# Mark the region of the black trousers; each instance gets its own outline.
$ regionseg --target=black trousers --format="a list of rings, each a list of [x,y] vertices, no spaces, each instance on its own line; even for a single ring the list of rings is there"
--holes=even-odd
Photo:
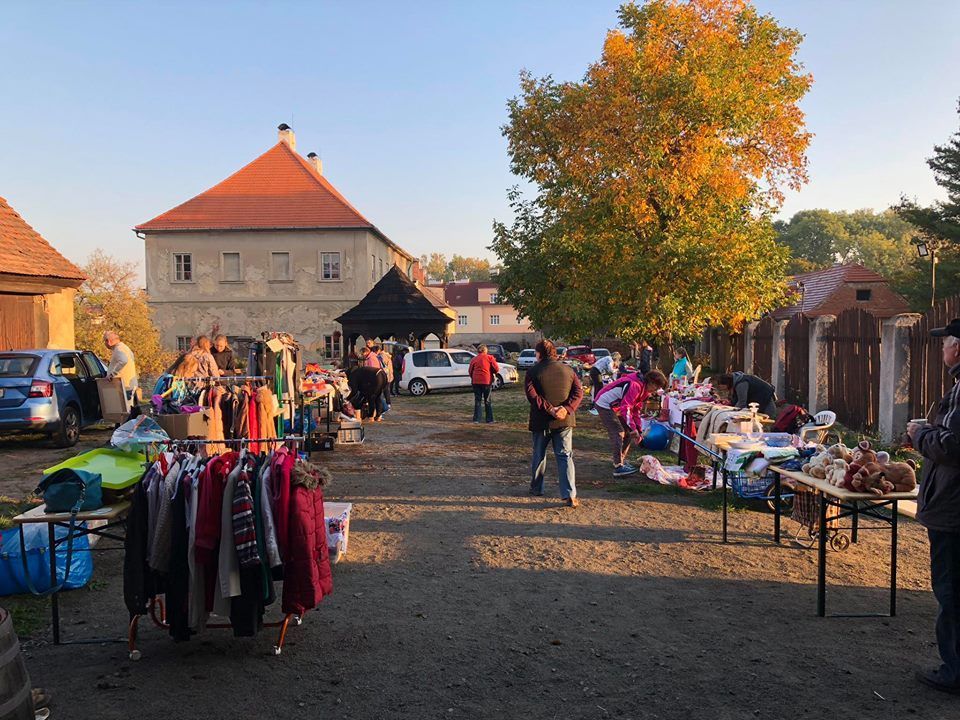
[[[589,374],[591,381],[591,399],[595,402],[597,394],[604,385],[601,374],[596,368],[590,368]]]
[[[943,665],[941,675],[945,681],[960,685],[960,532],[951,532],[928,529],[931,552],[931,578],[932,588],[939,605],[939,612],[936,624],[936,633],[939,650]]]

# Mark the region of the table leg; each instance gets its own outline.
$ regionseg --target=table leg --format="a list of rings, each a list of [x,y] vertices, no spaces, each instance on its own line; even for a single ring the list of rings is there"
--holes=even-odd
[[[56,527],[51,521],[48,525],[48,534],[50,565],[50,576],[51,588],[55,588],[57,584],[56,559],[56,535],[55,531]],[[59,596],[59,592],[52,592],[51,599],[52,627],[54,644],[59,645],[61,640],[60,635],[60,619]]]
[[[723,496],[722,501],[722,543],[728,543],[728,509],[727,486],[727,471],[724,465],[722,480],[722,492]]]
[[[827,498],[825,493],[819,491],[820,501],[819,543],[818,554],[818,577],[817,600],[817,613],[819,617],[825,617],[826,550],[827,546]]]
[[[891,554],[890,601],[890,617],[896,616],[897,564],[898,534],[898,501],[893,499],[892,504],[891,535]]]
[[[851,543],[858,543],[858,521],[859,515],[858,511],[859,507],[859,501],[853,501],[852,522]]]
[[[781,480],[781,475],[777,472],[775,472],[775,507],[774,530],[774,539],[777,544],[780,544],[781,528],[781,499],[782,495]]]

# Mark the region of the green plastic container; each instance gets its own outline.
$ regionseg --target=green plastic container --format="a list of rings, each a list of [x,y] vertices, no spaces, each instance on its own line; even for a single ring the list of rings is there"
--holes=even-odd
[[[67,468],[101,474],[103,488],[116,493],[132,487],[144,473],[146,459],[143,453],[128,452],[107,448],[99,448],[78,455],[43,471],[44,475]]]

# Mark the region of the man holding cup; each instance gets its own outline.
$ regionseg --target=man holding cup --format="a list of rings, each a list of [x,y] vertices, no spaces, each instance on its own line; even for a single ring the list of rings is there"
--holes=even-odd
[[[930,335],[943,338],[943,360],[955,384],[940,402],[934,421],[914,420],[908,424],[907,433],[914,447],[923,457],[923,471],[918,500],[917,520],[928,529],[931,551],[931,584],[939,606],[936,633],[942,664],[938,669],[916,673],[919,681],[941,691],[960,694],[960,381],[960,318],[953,320],[945,327],[932,330]]]

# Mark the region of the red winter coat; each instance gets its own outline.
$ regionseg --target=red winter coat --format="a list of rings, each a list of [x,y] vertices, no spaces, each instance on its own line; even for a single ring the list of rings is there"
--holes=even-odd
[[[333,587],[326,533],[322,491],[320,487],[311,490],[299,484],[292,484],[290,490],[289,530],[286,553],[283,557],[284,576],[282,602],[282,612],[300,615],[317,606],[321,599],[332,592]]]
[[[489,353],[482,353],[475,356],[472,360],[469,366],[468,372],[471,378],[472,384],[479,385],[489,385],[493,384],[495,375],[499,372],[499,367],[495,359]]]

